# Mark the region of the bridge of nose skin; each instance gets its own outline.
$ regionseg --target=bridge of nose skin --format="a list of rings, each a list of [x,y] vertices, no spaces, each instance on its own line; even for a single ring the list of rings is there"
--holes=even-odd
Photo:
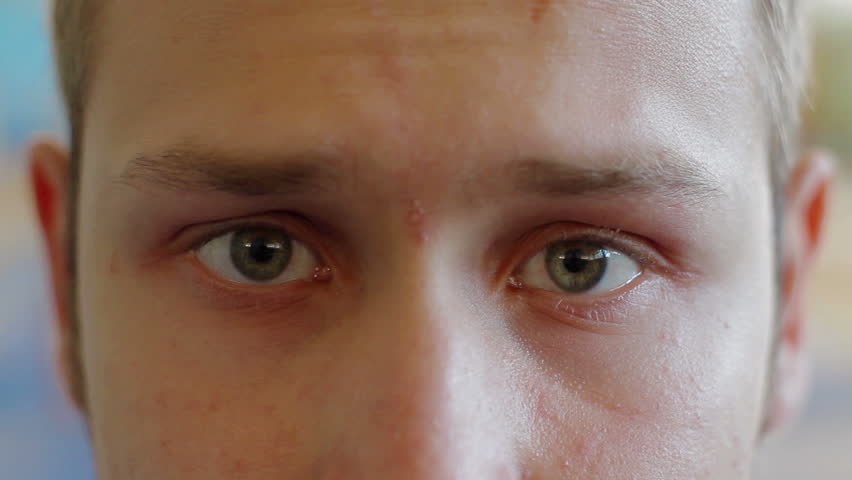
[[[334,375],[340,377],[335,388],[347,388],[349,392],[338,392],[333,397],[353,399],[342,406],[348,413],[332,412],[324,418],[341,420],[336,428],[324,429],[330,436],[327,445],[335,445],[317,478],[335,478],[336,472],[347,478],[353,478],[354,472],[370,472],[368,478],[522,478],[513,464],[516,427],[507,423],[519,406],[512,390],[504,388],[510,381],[503,366],[506,351],[492,332],[482,331],[484,310],[471,307],[459,290],[441,287],[442,275],[437,273],[428,249],[418,248],[415,241],[409,248],[406,265],[397,265],[380,288],[366,290],[354,323],[359,326],[348,333],[341,352],[348,360],[338,364]],[[415,216],[426,215],[413,203]],[[330,401],[328,408],[341,408]]]

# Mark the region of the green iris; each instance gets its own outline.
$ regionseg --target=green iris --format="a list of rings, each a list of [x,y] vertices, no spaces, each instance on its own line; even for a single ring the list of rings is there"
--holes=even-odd
[[[264,228],[250,228],[235,232],[230,246],[231,260],[238,271],[249,279],[258,282],[265,282],[275,279],[285,271],[292,257],[292,243],[290,238],[283,232],[277,230]]]
[[[546,258],[546,268],[551,278],[561,289],[571,293],[581,293],[592,289],[600,282],[606,272],[610,251],[602,246],[589,243],[573,241],[566,241],[553,244],[548,247]]]

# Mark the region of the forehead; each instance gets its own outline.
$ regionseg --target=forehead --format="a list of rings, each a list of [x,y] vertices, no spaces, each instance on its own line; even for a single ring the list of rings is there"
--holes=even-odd
[[[678,1],[478,1],[332,0],[307,2],[257,1],[158,0],[146,2],[114,1],[106,10],[87,120],[111,150],[108,170],[116,170],[135,153],[189,141],[273,149],[330,145],[370,158],[394,158],[393,164],[476,158],[480,161],[524,145],[545,149],[557,148],[590,157],[614,156],[637,147],[678,151],[685,157],[701,158],[721,168],[747,154],[734,148],[753,148],[757,111],[750,65],[758,43],[751,1]]]

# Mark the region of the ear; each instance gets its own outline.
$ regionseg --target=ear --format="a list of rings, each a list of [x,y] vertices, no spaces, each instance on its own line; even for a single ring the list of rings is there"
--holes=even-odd
[[[782,279],[780,305],[780,330],[777,335],[776,355],[765,430],[773,431],[789,424],[796,415],[804,402],[808,377],[808,365],[804,345],[804,335],[807,313],[806,295],[811,279],[811,275],[822,239],[827,210],[834,173],[834,162],[828,153],[814,151],[804,156],[794,168],[785,193],[784,224],[782,243]]]
[[[69,156],[67,151],[56,143],[46,140],[41,140],[34,143],[29,152],[31,186],[46,250],[54,303],[56,311],[58,341],[57,360],[60,372],[67,391],[77,407],[83,409],[79,366],[77,360],[77,328],[71,306],[70,295],[73,279],[69,267],[69,260],[67,251],[69,228],[67,213],[69,182],[71,177]]]

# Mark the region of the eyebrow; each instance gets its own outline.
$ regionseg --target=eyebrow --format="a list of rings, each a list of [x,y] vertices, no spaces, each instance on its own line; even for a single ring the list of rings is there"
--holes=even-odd
[[[621,157],[621,165],[616,166],[590,167],[580,166],[549,158],[527,158],[509,166],[507,173],[519,193],[532,193],[547,196],[576,196],[597,194],[608,195],[659,193],[677,200],[695,202],[725,195],[725,188],[716,176],[701,163],[667,152],[657,156],[652,162],[642,158],[629,159]]]
[[[220,192],[243,196],[259,196],[290,193],[311,193],[337,189],[340,183],[338,161],[335,156],[321,152],[305,152],[280,156],[258,155],[254,153],[238,154],[216,151],[203,151],[181,148],[174,148],[151,154],[140,154],[133,158],[115,182],[135,188],[158,187],[170,190],[189,192]]]
[[[236,154],[219,151],[179,148],[174,148],[155,153],[136,155],[116,179],[117,183],[137,188],[158,187],[180,192],[218,192],[244,196],[255,196],[327,192],[339,189],[342,177],[341,159],[333,154],[316,151],[279,155]],[[497,182],[508,187],[511,193],[562,196],[645,194],[658,193],[677,201],[691,203],[725,195],[720,181],[703,165],[690,159],[667,152],[654,156],[653,162],[644,157],[630,158],[621,157],[619,166],[578,166],[555,158],[529,157],[507,162],[499,176],[476,174],[457,179],[457,183],[483,186]],[[591,164],[612,162],[586,162]]]

